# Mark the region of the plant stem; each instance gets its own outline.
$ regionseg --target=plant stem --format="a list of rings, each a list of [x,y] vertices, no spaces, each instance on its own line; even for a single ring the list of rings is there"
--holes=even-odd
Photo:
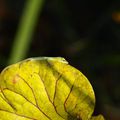
[[[27,0],[27,2],[22,15],[21,20],[19,24],[17,34],[16,32],[15,40],[13,44],[12,50],[10,56],[10,60],[9,58],[8,64],[10,64],[15,63],[19,61],[25,57],[29,49],[32,38],[35,28],[37,20],[42,9],[43,4],[44,0]]]

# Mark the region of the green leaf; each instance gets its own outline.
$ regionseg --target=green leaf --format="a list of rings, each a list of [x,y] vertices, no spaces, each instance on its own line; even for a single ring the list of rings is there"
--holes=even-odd
[[[87,79],[80,71],[73,67],[69,65],[67,61],[63,58],[57,57],[43,57],[39,58],[31,58],[15,64],[9,66],[2,71],[0,75],[0,112],[1,120],[86,120],[90,119],[94,110],[95,102],[95,98],[93,89],[91,85]]]

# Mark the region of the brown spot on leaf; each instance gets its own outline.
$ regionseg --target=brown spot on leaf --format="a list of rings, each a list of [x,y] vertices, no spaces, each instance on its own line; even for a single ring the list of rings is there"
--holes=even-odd
[[[20,79],[18,74],[16,74],[13,79],[12,82],[14,84],[16,84],[19,80]]]

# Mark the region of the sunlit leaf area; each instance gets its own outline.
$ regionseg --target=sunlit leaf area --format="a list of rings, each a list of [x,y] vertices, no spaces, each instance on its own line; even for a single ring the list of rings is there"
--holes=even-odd
[[[95,120],[103,120],[104,118],[107,120],[120,120],[120,0],[114,0],[110,1],[106,0],[68,0],[0,0],[0,70],[1,74],[0,81],[0,109],[3,109],[7,111],[11,111],[11,113],[7,114],[7,119],[2,119],[0,115],[0,120],[27,120],[35,118],[42,119],[38,117],[46,115],[38,110],[39,108],[45,107],[45,112],[47,111],[46,106],[42,105],[49,99],[49,101],[47,105],[52,113],[47,116],[53,115],[55,119],[61,120],[63,119],[55,116],[54,110],[59,109],[60,113],[59,114],[69,120],[88,120],[86,119]],[[49,86],[45,91],[53,90],[49,82],[48,78],[55,77],[51,80],[57,80],[58,72],[53,70],[58,68],[52,68],[46,64],[48,64],[45,59],[55,57],[55,67],[60,66],[56,63],[58,61],[62,64],[73,66],[66,71],[69,73],[63,72],[63,73],[68,75],[60,76],[60,80],[65,82],[59,83],[61,87],[65,87],[67,81],[73,82],[74,71],[72,77],[70,73],[74,67],[84,74],[87,78],[86,88],[85,90],[84,85],[80,87],[84,92],[79,91],[77,87],[73,92],[78,100],[66,102],[67,109],[73,117],[65,117],[67,113],[63,110],[63,103],[53,96],[53,91],[48,94],[50,97],[46,101],[42,101],[46,94],[44,94],[43,86],[39,87],[36,80],[37,77],[42,81],[45,76],[47,76],[45,85]],[[80,97],[86,95],[90,96],[94,93],[95,101],[90,104],[83,105],[86,109],[82,110],[82,103]],[[70,93],[72,83],[68,83],[70,86],[65,90],[68,92],[62,94],[64,101],[67,93]],[[41,89],[43,97],[39,101],[36,95],[38,90],[36,89]],[[24,62],[23,60],[29,58],[34,58],[34,62]],[[43,64],[39,62],[37,57],[45,58]],[[57,105],[52,109],[50,105],[52,102]],[[26,77],[30,77],[30,83],[26,83]],[[6,117],[6,113],[2,113],[4,111],[0,111],[0,113],[4,117]],[[30,63],[31,69],[29,70],[26,64]],[[58,98],[61,96],[61,92],[56,93]],[[76,103],[76,109],[73,109],[73,104]],[[36,84],[32,83],[31,79],[35,80]],[[60,57],[67,59],[68,63],[64,60]],[[14,63],[14,66],[6,67]],[[20,73],[16,75],[18,68]],[[29,75],[34,71],[35,69],[34,75]],[[25,114],[28,118],[23,119]],[[81,77],[76,78],[76,79],[81,80]],[[89,87],[93,92],[89,92]],[[39,106],[39,102],[42,102],[41,106]],[[12,112],[17,112],[13,116]],[[22,70],[26,73],[23,75]],[[19,61],[23,61],[21,65]],[[35,95],[33,88],[35,87]],[[55,88],[60,90],[63,88]],[[87,102],[91,102],[87,98]],[[93,106],[89,108],[87,105]],[[34,118],[30,116],[34,114]],[[50,119],[44,117],[45,120]],[[6,68],[12,68],[8,69],[8,73]],[[23,118],[20,117],[21,113]],[[14,80],[11,82],[8,80]],[[74,96],[70,96],[71,99]],[[70,103],[72,107],[69,107]],[[29,111],[27,110],[29,105]],[[53,100],[57,101],[54,103]],[[21,104],[23,105],[21,109]]]
[[[99,117],[99,120],[104,120],[103,116],[97,116],[92,117],[93,111],[94,113],[95,101],[95,97],[93,89],[87,78],[78,70],[68,64],[68,63],[64,58],[58,57],[40,57],[38,58],[30,58],[21,62],[9,66],[2,71],[0,75],[0,115],[2,120],[19,120],[17,119],[24,120],[82,120],[88,120],[92,119],[93,120],[97,120]]]

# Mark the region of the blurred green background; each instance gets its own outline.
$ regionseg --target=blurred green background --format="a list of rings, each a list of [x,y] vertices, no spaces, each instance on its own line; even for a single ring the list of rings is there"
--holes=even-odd
[[[94,115],[101,113],[109,120],[120,120],[120,0],[82,0],[19,0],[0,0],[0,71],[8,65],[29,57],[46,56],[60,56],[65,58],[69,63],[77,68],[83,72],[87,77],[90,81],[95,91],[96,97],[96,106],[95,110]]]

